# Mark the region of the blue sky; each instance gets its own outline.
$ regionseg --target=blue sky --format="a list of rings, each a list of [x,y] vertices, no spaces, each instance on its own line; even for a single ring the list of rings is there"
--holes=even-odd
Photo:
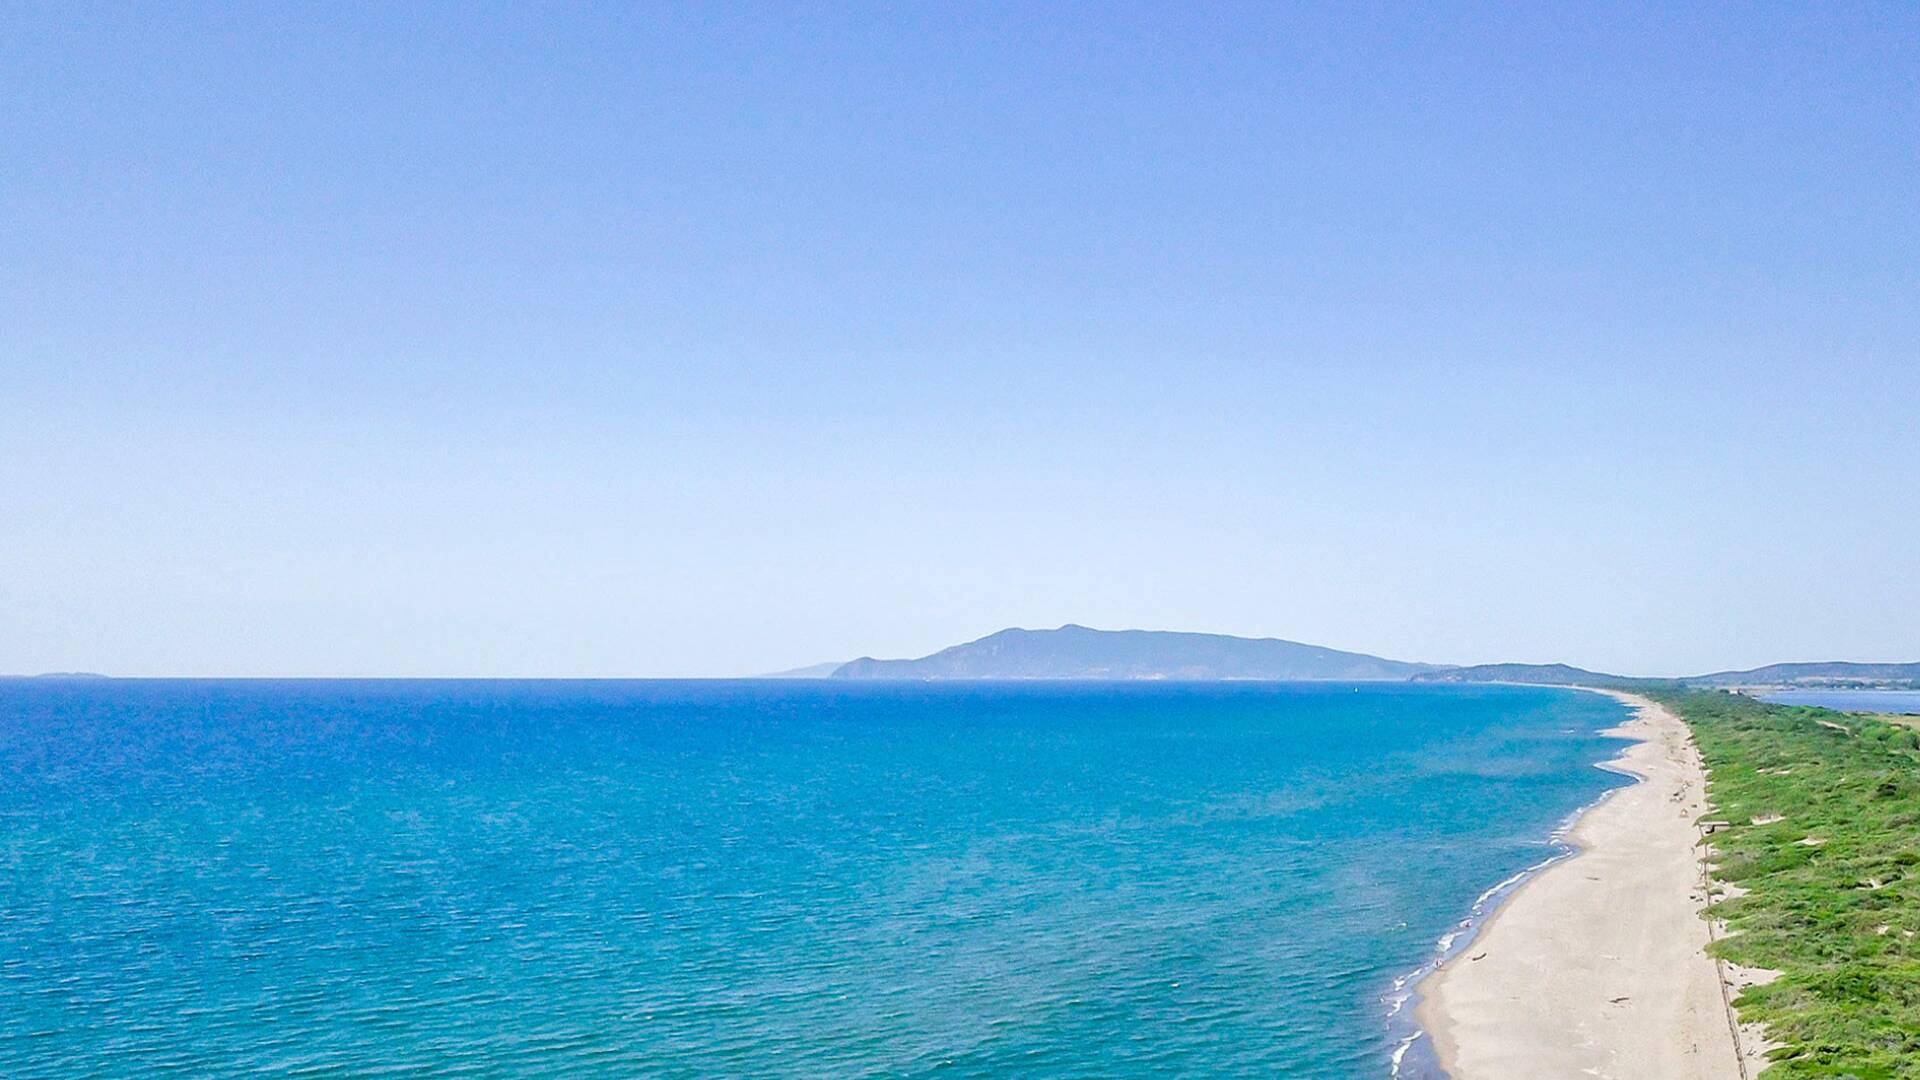
[[[1912,5],[1378,6],[1161,5],[717,6],[7,7],[0,30],[0,672],[79,668],[130,674],[732,675],[862,654],[913,655],[1008,625],[1139,626],[1274,635],[1428,661],[1563,660],[1636,673],[1670,673],[1792,659],[1920,660],[1920,12]]]

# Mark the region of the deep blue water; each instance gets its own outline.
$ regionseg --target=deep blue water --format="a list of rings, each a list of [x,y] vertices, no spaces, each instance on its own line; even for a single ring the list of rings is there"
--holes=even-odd
[[[1807,705],[1845,711],[1903,714],[1920,714],[1920,691],[1824,690],[1790,690],[1763,693],[1759,695],[1765,701],[1794,705]]]
[[[1555,824],[1622,779],[1591,767],[1619,748],[1594,732],[1623,718],[1622,707],[1596,695],[1518,687],[687,682],[188,682],[0,681],[0,1076],[408,1072],[412,1074],[724,1076],[1385,1076],[1395,1043],[1384,999],[1489,885],[1541,859]]]

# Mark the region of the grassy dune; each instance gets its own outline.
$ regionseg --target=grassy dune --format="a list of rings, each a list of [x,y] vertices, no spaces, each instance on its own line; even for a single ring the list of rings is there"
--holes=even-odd
[[[1876,718],[1812,708],[1776,706],[1717,692],[1657,692],[1690,723],[1706,764],[1715,814],[1736,824],[1714,838],[1716,878],[1747,892],[1719,901],[1711,911],[1726,922],[1731,934],[1714,948],[1729,962],[1781,971],[1778,981],[1746,991],[1736,1002],[1743,1020],[1761,1020],[1781,1046],[1764,1075],[1770,1080],[1801,1077],[1920,1078],[1920,732]]]

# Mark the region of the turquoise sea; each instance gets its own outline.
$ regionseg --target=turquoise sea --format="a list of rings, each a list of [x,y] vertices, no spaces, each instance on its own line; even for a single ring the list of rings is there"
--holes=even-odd
[[[1536,688],[1301,684],[878,684],[834,682],[84,681],[0,681],[0,1076],[327,1075],[965,1077],[1385,1077],[1412,1030],[1401,987],[1492,886],[1550,856],[1555,827],[1623,778],[1592,767],[1620,748],[1596,733],[1625,715],[1600,695]],[[1416,1046],[1402,1074],[1425,1070]]]

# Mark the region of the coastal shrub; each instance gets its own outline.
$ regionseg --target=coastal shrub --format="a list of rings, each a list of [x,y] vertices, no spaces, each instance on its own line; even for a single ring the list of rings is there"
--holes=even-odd
[[[1658,695],[1690,724],[1708,771],[1713,814],[1735,824],[1709,838],[1715,880],[1738,887],[1708,909],[1729,931],[1713,948],[1728,963],[1779,971],[1777,981],[1747,989],[1735,1002],[1743,1021],[1760,1021],[1779,1047],[1763,1075],[1768,1079],[1857,1077],[1861,1080],[1920,1080],[1920,732],[1876,718],[1807,707],[1772,706],[1743,696],[1714,692],[1666,692]]]

